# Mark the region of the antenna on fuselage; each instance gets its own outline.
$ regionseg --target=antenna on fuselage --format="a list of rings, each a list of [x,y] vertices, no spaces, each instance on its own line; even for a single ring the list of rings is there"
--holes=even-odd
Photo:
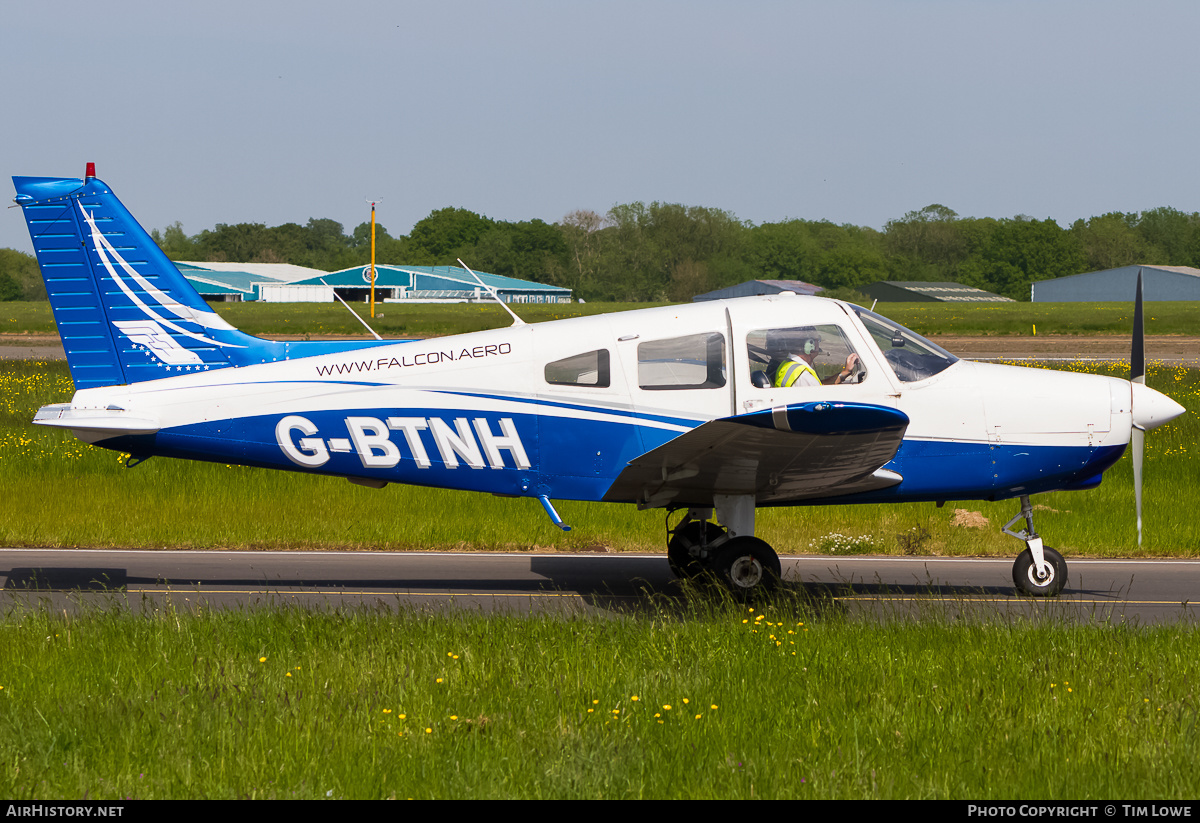
[[[483,282],[476,273],[472,270],[460,259],[458,259],[459,264],[472,275],[479,284],[488,291],[495,300],[513,317],[514,321],[513,326],[525,325],[525,322],[505,303],[500,298],[494,289]]]
[[[350,313],[373,335],[376,340],[382,341],[384,339],[376,333],[346,302],[341,296],[337,294],[335,287],[332,291],[335,298],[345,306]],[[328,287],[328,285],[323,278],[319,278],[320,282],[324,285]]]

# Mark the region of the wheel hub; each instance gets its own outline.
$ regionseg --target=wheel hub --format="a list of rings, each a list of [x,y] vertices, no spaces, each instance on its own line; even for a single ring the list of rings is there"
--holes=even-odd
[[[751,556],[744,556],[735,560],[730,569],[730,580],[740,588],[753,588],[759,585],[763,578],[763,568],[760,562]]]
[[[1043,588],[1048,586],[1052,583],[1054,578],[1053,567],[1048,565],[1047,571],[1044,575],[1034,566],[1030,566],[1028,573],[1028,577],[1031,583],[1039,588]]]

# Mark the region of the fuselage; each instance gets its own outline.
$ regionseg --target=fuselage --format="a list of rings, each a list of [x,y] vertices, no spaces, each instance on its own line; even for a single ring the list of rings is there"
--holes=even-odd
[[[602,500],[628,462],[709,420],[818,400],[867,403],[901,410],[910,420],[898,452],[884,467],[904,477],[897,485],[870,493],[782,502],[826,503],[1003,498],[1094,485],[1127,447],[1133,422],[1130,382],[1110,377],[968,362],[946,355],[917,336],[890,332],[875,316],[838,301],[788,295],[693,304],[563,320],[253,365],[190,372],[147,382],[79,390],[70,408],[149,421],[141,434],[75,428],[81,438],[138,455],[161,455],[335,475],[373,483],[393,482],[562,499]],[[853,377],[834,385],[766,386],[769,355],[783,334],[798,329],[822,341],[813,365],[826,380],[845,370],[849,353],[858,355]]]

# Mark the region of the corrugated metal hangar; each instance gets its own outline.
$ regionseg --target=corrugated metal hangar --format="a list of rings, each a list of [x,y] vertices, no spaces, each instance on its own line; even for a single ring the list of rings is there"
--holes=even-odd
[[[1143,272],[1144,300],[1149,301],[1200,301],[1200,269],[1184,266],[1131,265],[1112,269],[1091,272],[1032,283],[1031,298],[1033,302],[1133,302],[1135,295],[1138,270]]]
[[[450,266],[412,266],[376,265],[376,299],[405,302],[469,302],[493,299],[466,269]],[[572,290],[483,272],[475,272],[483,283],[495,290],[504,303],[570,303]],[[294,289],[332,287],[346,301],[369,299],[370,285],[369,266],[359,266],[292,282],[287,287]],[[270,300],[265,288],[262,299]]]
[[[1016,302],[1010,298],[976,288],[953,282],[885,281],[879,281],[858,290],[867,296],[880,302]]]
[[[810,296],[822,291],[822,287],[801,281],[793,280],[753,280],[722,289],[694,296],[692,302],[702,302],[706,301],[750,296],[771,295],[787,292]]]
[[[328,272],[287,264],[176,262],[177,267],[207,301],[333,302],[335,293],[345,301],[364,301],[370,298],[369,266],[360,266],[335,272]],[[457,302],[490,301],[491,297],[465,269],[447,266],[410,266],[376,265],[376,299],[391,302]],[[496,291],[502,301],[510,303],[570,303],[572,290],[478,271],[479,279]]]
[[[175,265],[207,302],[238,302],[259,300],[260,287],[266,283],[275,284],[319,274],[319,270],[287,264],[227,263],[175,261]]]

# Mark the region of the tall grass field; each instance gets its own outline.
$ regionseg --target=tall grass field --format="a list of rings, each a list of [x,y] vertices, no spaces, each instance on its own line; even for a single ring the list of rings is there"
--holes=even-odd
[[[0,795],[12,799],[79,798],[734,798],[1185,799],[1200,796],[1198,713],[1200,635],[1190,628],[1072,627],[1049,620],[851,622],[814,614],[802,604],[782,599],[754,608],[701,601],[621,619],[484,616],[472,613],[259,611],[252,613],[102,611],[71,617],[33,610],[0,618]]]

